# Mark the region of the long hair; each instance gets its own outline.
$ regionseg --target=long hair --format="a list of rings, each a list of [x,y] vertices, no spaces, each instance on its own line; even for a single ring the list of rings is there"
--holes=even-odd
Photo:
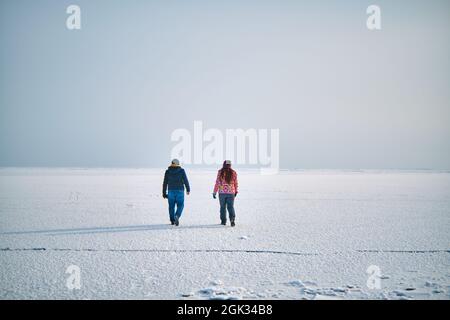
[[[228,184],[231,183],[233,177],[233,173],[235,171],[232,169],[230,164],[226,164],[224,161],[222,169],[220,171],[220,175],[221,179],[224,179]]]

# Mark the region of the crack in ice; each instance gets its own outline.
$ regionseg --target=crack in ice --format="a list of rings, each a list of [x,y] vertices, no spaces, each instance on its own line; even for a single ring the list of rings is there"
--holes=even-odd
[[[5,248],[0,248],[0,251],[6,252],[9,251],[62,251],[85,252],[136,252],[159,253],[243,253],[266,254],[279,254],[284,255],[307,256],[317,256],[322,254],[320,253],[314,253],[270,250],[260,250],[216,249],[106,249],[84,248],[46,248],[42,247],[30,248],[11,248],[7,247]],[[413,254],[436,253],[450,253],[450,250],[354,250],[354,252],[361,253],[400,253]],[[334,252],[331,254],[341,254],[344,252]]]
[[[438,250],[440,249],[434,250],[379,250],[373,249],[375,250],[357,250],[357,252],[364,253],[410,253],[414,254],[419,253],[450,253],[450,250]]]
[[[265,250],[244,250],[222,249],[191,249],[193,250],[185,249],[128,249],[102,249],[82,248],[78,249],[68,248],[0,248],[0,251],[64,251],[87,252],[138,252],[161,253],[252,253],[275,254],[294,255],[305,256],[318,255],[317,253],[313,253],[291,252],[287,251]]]

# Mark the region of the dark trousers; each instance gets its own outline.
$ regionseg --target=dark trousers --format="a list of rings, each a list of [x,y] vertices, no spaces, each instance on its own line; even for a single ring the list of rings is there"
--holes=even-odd
[[[220,211],[220,217],[222,222],[226,222],[227,221],[226,212],[228,210],[230,221],[234,221],[235,220],[235,216],[234,203],[235,196],[236,195],[232,194],[219,193]]]

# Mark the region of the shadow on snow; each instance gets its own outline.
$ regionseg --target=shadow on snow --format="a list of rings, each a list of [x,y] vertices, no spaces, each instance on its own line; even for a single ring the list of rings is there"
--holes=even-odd
[[[219,224],[201,225],[181,225],[177,227],[167,224],[156,224],[154,225],[144,225],[126,226],[104,227],[70,228],[72,229],[54,229],[42,230],[20,231],[4,232],[0,233],[0,235],[18,235],[35,234],[58,235],[87,234],[104,233],[130,232],[141,231],[170,230],[197,229],[219,228],[223,228],[225,227]]]

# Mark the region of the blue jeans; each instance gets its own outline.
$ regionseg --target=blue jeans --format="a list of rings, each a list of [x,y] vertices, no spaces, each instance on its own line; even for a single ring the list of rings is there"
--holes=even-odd
[[[169,214],[171,222],[175,221],[175,217],[180,217],[182,213],[184,206],[184,190],[169,190],[168,192]],[[176,206],[176,210],[175,212],[175,208]]]
[[[224,223],[227,221],[226,212],[228,210],[230,221],[234,221],[235,219],[235,214],[234,203],[235,195],[233,194],[219,193],[220,213],[220,217],[222,222]]]

